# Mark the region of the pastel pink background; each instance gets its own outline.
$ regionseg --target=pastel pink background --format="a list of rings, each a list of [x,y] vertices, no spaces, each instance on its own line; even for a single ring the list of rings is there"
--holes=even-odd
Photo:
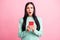
[[[36,15],[41,17],[43,22],[43,32],[44,30],[43,36],[39,39],[42,40],[60,40],[60,0],[0,0],[0,40],[20,40],[20,38],[18,36],[18,22],[19,18],[23,17],[24,13],[24,8],[26,3],[30,1],[31,1],[35,4],[36,10]]]

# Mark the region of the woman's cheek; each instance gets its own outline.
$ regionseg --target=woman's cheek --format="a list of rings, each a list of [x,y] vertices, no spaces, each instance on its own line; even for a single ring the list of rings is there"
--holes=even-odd
[[[33,9],[31,11],[33,14]]]
[[[27,9],[27,13],[29,13],[29,9]]]

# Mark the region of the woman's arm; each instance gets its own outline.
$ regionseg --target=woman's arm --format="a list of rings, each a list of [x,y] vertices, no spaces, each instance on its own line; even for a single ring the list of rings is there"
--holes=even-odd
[[[19,21],[18,26],[18,36],[22,38],[26,36],[26,31],[23,31],[22,33],[22,29],[23,19],[22,17]]]
[[[33,34],[39,37],[40,36],[44,33],[43,32],[42,20],[41,18],[37,17],[38,20],[40,25],[40,30],[39,31],[35,29],[33,32]]]

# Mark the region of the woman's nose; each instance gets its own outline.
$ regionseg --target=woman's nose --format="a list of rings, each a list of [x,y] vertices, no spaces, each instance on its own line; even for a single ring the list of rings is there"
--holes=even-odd
[[[31,11],[31,8],[29,8],[29,11]]]

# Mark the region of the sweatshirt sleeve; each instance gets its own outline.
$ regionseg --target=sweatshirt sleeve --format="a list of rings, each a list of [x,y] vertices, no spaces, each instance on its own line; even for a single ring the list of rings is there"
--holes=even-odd
[[[33,33],[35,35],[39,37],[42,36],[43,32],[42,20],[41,18],[37,17],[38,20],[40,25],[40,30],[39,31],[35,29]]]
[[[18,29],[18,37],[21,37],[22,38],[26,36],[26,31],[23,31],[22,33],[22,28],[23,18],[21,18],[20,20],[19,18]]]

